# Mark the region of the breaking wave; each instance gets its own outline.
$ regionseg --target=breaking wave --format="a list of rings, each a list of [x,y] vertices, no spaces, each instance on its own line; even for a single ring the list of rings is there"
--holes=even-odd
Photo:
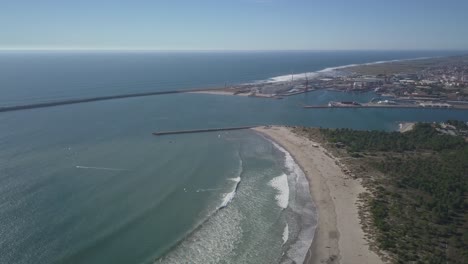
[[[238,174],[239,176],[235,178],[228,178],[228,180],[235,182],[235,185],[230,193],[224,194],[223,200],[221,206],[218,208],[220,209],[226,207],[233,199],[239,187],[239,185],[241,181],[241,177],[240,177],[243,173],[243,161],[239,151],[238,153],[239,163]]]
[[[283,240],[284,244],[288,242],[291,229],[291,227],[296,228],[298,233],[287,250],[282,263],[303,263],[314,238],[315,230],[317,224],[318,214],[315,206],[312,200],[309,189],[309,183],[304,173],[300,167],[295,161],[291,154],[281,146],[274,141],[270,140],[274,147],[284,154],[285,159],[284,164],[288,172],[286,179],[291,182],[290,187],[291,191],[294,195],[290,198],[292,202],[288,205],[288,209],[294,217],[288,219],[295,225],[293,226],[288,225],[283,232]],[[291,219],[298,219],[294,221]]]
[[[191,258],[191,263],[218,263],[227,257],[232,253],[235,246],[240,240],[242,235],[242,229],[239,223],[243,215],[236,209],[224,210],[232,201],[236,194],[242,179],[241,178],[244,172],[243,163],[240,153],[238,153],[239,159],[239,166],[237,174],[238,176],[234,178],[228,178],[227,180],[235,183],[231,192],[224,194],[220,205],[189,233],[184,237],[162,257],[155,260],[154,263],[179,263],[187,261],[187,255]]]
[[[233,199],[236,193],[242,178],[238,177],[238,181],[236,181],[236,183],[232,191],[231,192],[224,195],[222,203],[219,208],[220,209],[226,207]]]
[[[275,197],[276,200],[278,205],[279,206],[284,209],[288,208],[289,198],[289,190],[288,179],[286,174],[283,174],[279,176],[272,179],[269,183],[270,185],[278,191],[278,193]]]
[[[283,241],[283,245],[288,241],[289,237],[289,225],[286,223],[283,233],[283,237],[282,235]]]

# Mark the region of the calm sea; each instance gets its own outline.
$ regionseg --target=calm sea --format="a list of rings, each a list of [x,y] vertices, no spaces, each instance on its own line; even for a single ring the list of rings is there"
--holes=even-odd
[[[155,137],[150,134],[154,131],[242,125],[275,124],[391,130],[401,121],[439,121],[449,119],[468,120],[466,112],[451,110],[389,109],[333,109],[307,110],[300,107],[304,104],[323,104],[331,100],[368,101],[374,94],[349,94],[326,91],[317,91],[280,100],[196,94],[181,94],[114,100],[4,113],[0,114],[0,263],[210,263],[287,263],[300,260],[312,238],[315,222],[313,205],[310,201],[302,173],[284,150],[251,131],[244,131]],[[134,92],[212,87],[262,80],[291,73],[309,72],[342,65],[388,60],[451,55],[456,53],[439,51],[413,52],[338,52],[7,52],[0,52],[0,106]]]

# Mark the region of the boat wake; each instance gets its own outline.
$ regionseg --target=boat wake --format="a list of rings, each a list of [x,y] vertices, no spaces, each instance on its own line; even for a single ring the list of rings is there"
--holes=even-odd
[[[81,166],[77,165],[76,167],[75,165],[75,168],[80,169],[89,169],[98,170],[115,171],[129,171],[126,169],[115,168],[101,167],[97,167]]]

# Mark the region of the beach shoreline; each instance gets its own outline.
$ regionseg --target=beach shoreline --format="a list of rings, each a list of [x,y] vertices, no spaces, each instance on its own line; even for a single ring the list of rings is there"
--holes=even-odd
[[[318,211],[318,222],[312,244],[309,249],[304,263],[310,264],[315,263],[384,263],[377,254],[371,251],[360,223],[358,207],[358,195],[366,191],[359,181],[350,177],[344,173],[339,161],[318,143],[293,133],[291,129],[286,127],[273,126],[271,127],[257,127],[252,129],[267,137],[287,150],[302,169],[309,183],[309,190],[313,201]]]

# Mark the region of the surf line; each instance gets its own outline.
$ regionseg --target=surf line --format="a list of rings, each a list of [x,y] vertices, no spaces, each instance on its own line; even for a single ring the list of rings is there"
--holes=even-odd
[[[82,166],[76,165],[78,166],[74,166],[78,169],[90,169],[99,170],[116,171],[127,171],[127,169],[112,168],[102,167],[94,167]]]
[[[176,248],[179,245],[186,239],[196,232],[198,230],[206,223],[216,214],[221,210],[225,209],[228,205],[233,199],[235,195],[239,188],[239,185],[241,181],[241,177],[236,177],[238,178],[231,178],[229,179],[235,181],[236,184],[232,192],[225,194],[224,195],[221,205],[219,206],[213,211],[207,215],[207,217],[200,222],[191,230],[184,235],[183,238],[178,241],[171,246],[162,253],[161,256],[155,259],[155,263],[159,261],[160,262],[162,262],[169,252]],[[187,192],[186,188],[184,188],[184,191]]]

